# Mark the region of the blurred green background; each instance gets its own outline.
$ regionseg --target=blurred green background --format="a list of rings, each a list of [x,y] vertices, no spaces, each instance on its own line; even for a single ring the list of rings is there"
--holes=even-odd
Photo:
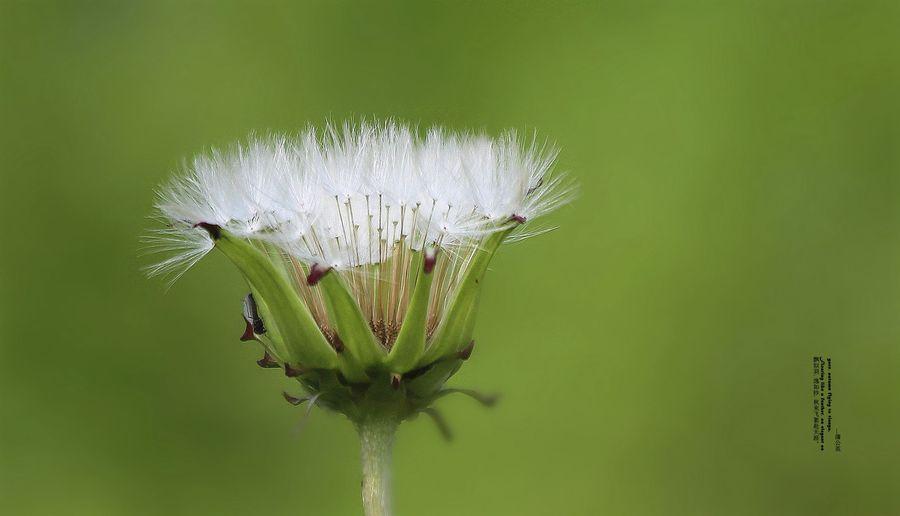
[[[441,404],[458,438],[448,446],[425,419],[401,427],[396,453],[397,512],[402,515],[879,515],[900,514],[900,316],[900,2],[685,2],[24,2],[0,0],[0,214],[5,222],[0,263],[0,513],[12,515],[133,515],[360,514],[357,441],[346,420],[317,410],[300,433],[301,412],[280,399],[287,380],[254,364],[258,351],[239,342],[242,280],[222,256],[214,254],[169,290],[140,273],[139,237],[149,226],[154,187],[192,153],[243,137],[253,130],[293,130],[310,122],[371,115],[498,132],[507,127],[538,131],[563,147],[559,163],[583,182],[581,200],[553,217],[559,231],[506,248],[493,264],[483,299],[476,353],[452,384],[504,394],[496,410],[487,411],[464,399],[447,399]],[[834,357],[835,426],[843,434],[843,452],[819,452],[812,440],[811,357],[819,352]]]

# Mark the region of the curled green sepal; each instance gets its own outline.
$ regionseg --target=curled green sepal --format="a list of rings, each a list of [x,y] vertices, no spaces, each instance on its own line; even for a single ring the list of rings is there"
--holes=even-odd
[[[368,379],[363,371],[382,364],[384,356],[384,350],[377,342],[357,302],[344,283],[339,274],[334,271],[321,272],[320,266],[316,265],[311,270],[308,281],[312,285],[318,284],[321,288],[329,318],[340,340],[346,348],[344,354],[350,354],[348,367],[360,369],[348,372],[347,377],[352,381],[363,381]]]
[[[514,228],[510,227],[489,235],[481,244],[473,257],[450,305],[424,354],[416,365],[423,366],[450,355],[469,343],[474,327],[481,282],[490,261],[497,249],[504,239]]]
[[[436,250],[427,248],[421,261],[422,265],[414,289],[407,312],[405,316],[400,330],[387,359],[387,365],[391,372],[403,374],[414,368],[425,349],[426,331],[426,321],[428,310],[430,293],[433,277],[432,273],[436,262]]]
[[[202,223],[197,225],[209,232],[217,248],[236,265],[271,315],[271,319],[275,321],[287,355],[284,359],[307,368],[317,368],[330,369],[337,366],[337,356],[320,331],[308,309],[288,281],[283,272],[275,268],[267,256],[244,240],[230,235],[219,227],[211,224]]]

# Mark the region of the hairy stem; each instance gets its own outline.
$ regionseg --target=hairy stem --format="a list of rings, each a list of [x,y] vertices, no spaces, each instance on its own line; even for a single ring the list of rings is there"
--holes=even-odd
[[[368,418],[357,424],[357,428],[361,445],[362,479],[362,499],[366,516],[391,516],[391,498],[390,494],[391,474],[391,454],[394,434],[398,425],[397,421],[390,418]]]

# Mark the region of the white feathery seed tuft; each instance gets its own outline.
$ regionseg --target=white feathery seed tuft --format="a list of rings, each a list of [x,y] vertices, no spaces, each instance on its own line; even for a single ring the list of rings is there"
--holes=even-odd
[[[195,157],[185,173],[159,190],[156,207],[169,226],[145,239],[149,250],[173,254],[147,269],[150,275],[167,275],[173,282],[215,246],[206,231],[194,226],[199,223],[215,224],[231,234],[251,241],[283,260],[295,274],[295,283],[322,328],[329,326],[321,298],[305,286],[302,273],[314,264],[340,270],[382,342],[388,347],[404,315],[411,287],[407,285],[413,252],[434,246],[447,254],[434,273],[439,295],[433,295],[429,321],[432,330],[473,254],[489,234],[515,227],[509,241],[528,237],[527,225],[573,199],[577,186],[567,175],[552,172],[557,149],[525,144],[512,130],[498,138],[431,128],[421,137],[416,129],[394,122],[346,124],[339,128],[329,124],[321,133],[311,128],[296,137],[277,136],[253,137],[228,149]]]

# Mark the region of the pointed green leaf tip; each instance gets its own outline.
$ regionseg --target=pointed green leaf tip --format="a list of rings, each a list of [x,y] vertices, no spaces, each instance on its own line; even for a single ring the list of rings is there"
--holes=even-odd
[[[437,249],[426,249],[420,262],[422,265],[418,275],[408,309],[400,330],[387,359],[387,364],[390,370],[395,373],[404,373],[414,368],[417,362],[424,352],[426,336],[426,321],[433,276],[432,272],[436,263],[437,255]]]
[[[499,246],[505,238],[515,227],[510,227],[494,233],[487,237],[475,253],[451,303],[423,356],[418,361],[417,366],[423,366],[450,355],[460,350],[470,342],[474,328],[480,289],[480,284],[490,261]]]
[[[364,381],[368,379],[365,371],[382,363],[384,356],[384,350],[377,342],[356,300],[347,288],[340,275],[318,265],[313,265],[306,281],[311,286],[320,285],[329,318],[340,341],[344,344],[346,353],[341,353],[341,361],[347,371],[348,379],[352,381]],[[349,355],[345,359],[343,355]]]
[[[268,324],[276,324],[287,355],[284,359],[307,368],[318,368],[329,369],[337,366],[337,356],[320,331],[308,309],[294,290],[282,271],[276,269],[266,255],[246,241],[229,234],[216,225],[201,222],[198,226],[206,230],[215,242],[215,246],[235,264],[253,289],[257,303],[263,304],[274,320]]]

